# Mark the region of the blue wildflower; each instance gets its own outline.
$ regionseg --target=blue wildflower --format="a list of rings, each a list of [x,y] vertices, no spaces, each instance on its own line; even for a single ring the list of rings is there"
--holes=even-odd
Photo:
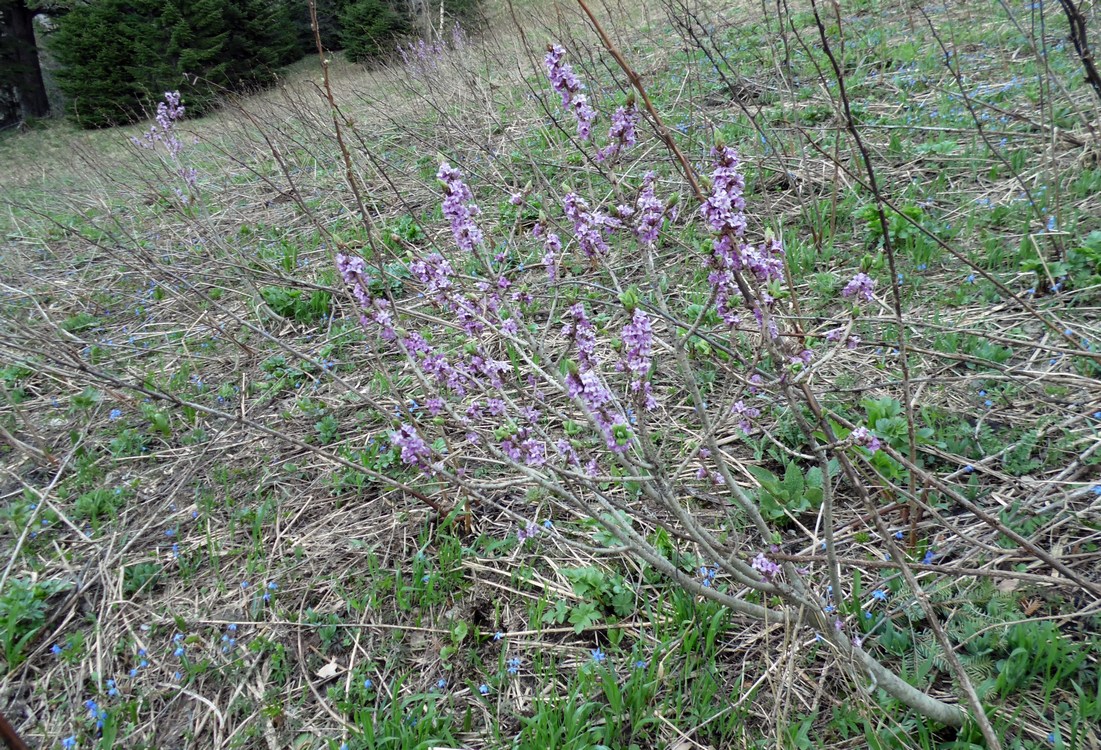
[[[598,663],[602,662],[606,660],[606,655],[599,647],[592,650],[591,654],[593,661]]]
[[[481,695],[485,696],[489,693],[489,689],[488,685],[483,683],[479,687],[478,689]]]

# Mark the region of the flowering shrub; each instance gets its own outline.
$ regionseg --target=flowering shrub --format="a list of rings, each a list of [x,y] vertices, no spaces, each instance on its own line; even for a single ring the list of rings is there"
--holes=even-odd
[[[786,517],[777,497],[799,510],[831,501],[821,474],[804,494],[804,481],[780,487],[770,473],[767,509],[735,481],[731,460],[717,439],[725,434],[750,435],[764,410],[806,402],[822,411],[808,389],[817,353],[786,326],[784,246],[767,228],[756,240],[750,230],[737,151],[721,142],[710,151],[712,165],[698,215],[712,236],[704,258],[686,258],[677,278],[691,279],[694,263],[706,277],[710,299],[682,321],[672,311],[655,262],[664,229],[677,217],[676,200],[660,198],[657,172],[647,169],[633,191],[623,178],[618,194],[634,196],[606,210],[599,199],[567,187],[561,198],[510,191],[507,203],[522,210],[528,201],[544,207],[529,236],[505,243],[483,213],[464,172],[444,161],[437,171],[443,214],[450,227],[451,241],[413,252],[407,265],[418,295],[395,295],[383,280],[387,268],[341,252],[336,265],[359,308],[361,322],[413,375],[425,406],[403,412],[390,437],[405,466],[480,501],[491,499],[503,466],[546,492],[551,501],[596,519],[644,561],[699,595],[713,598],[743,614],[793,622],[799,609],[818,632],[896,697],[947,722],[959,721],[956,710],[923,696],[865,653],[859,623],[847,623],[827,596],[807,598],[817,585],[805,571],[769,557],[777,534],[771,520]],[[671,561],[620,512],[624,491],[632,491],[671,517],[713,565],[703,580]],[[597,115],[561,46],[550,45],[545,60],[550,85],[575,118],[581,148],[589,148]],[[834,445],[821,447],[811,424],[800,424],[824,468],[831,453],[853,478],[852,462],[882,449],[882,442],[868,427],[824,423]],[[697,371],[685,343],[698,339],[745,365],[741,372],[725,367],[738,385],[718,403],[707,404],[696,384]],[[605,146],[593,147],[595,159],[614,169],[638,139],[638,112],[632,100],[615,110]],[[709,528],[683,505],[694,483],[726,496],[735,528]],[[612,264],[631,242],[638,261],[628,273],[643,286],[623,289]],[[854,349],[861,341],[848,324],[821,335],[826,346]],[[861,272],[843,289],[842,298],[874,299],[874,280]],[[773,611],[745,599],[748,591],[778,597],[783,606]],[[731,333],[755,343],[756,353],[748,359],[732,347]],[[521,541],[537,534],[535,519],[518,517]],[[757,541],[731,547],[719,538],[729,530]],[[743,591],[738,595],[718,583],[721,572]],[[681,472],[688,455],[699,466],[695,474]],[[526,268],[525,257],[538,261],[542,274]],[[833,569],[827,591],[841,585]],[[427,317],[420,310],[423,299],[434,309]]]

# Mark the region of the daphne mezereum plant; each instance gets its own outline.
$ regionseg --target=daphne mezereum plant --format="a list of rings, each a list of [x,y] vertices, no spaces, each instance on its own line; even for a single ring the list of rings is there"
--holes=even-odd
[[[444,161],[437,174],[452,241],[446,247],[412,248],[405,264],[411,278],[400,295],[382,281],[389,269],[378,259],[338,253],[337,268],[357,304],[362,325],[382,344],[375,351],[400,358],[416,381],[415,404],[403,410],[389,435],[404,464],[430,482],[447,485],[474,503],[491,503],[504,492],[520,487],[604,525],[632,554],[698,596],[709,598],[744,616],[805,630],[825,643],[865,686],[870,683],[941,724],[962,725],[965,713],[914,688],[873,658],[844,605],[849,595],[834,563],[823,572],[797,568],[774,555],[780,535],[754,494],[735,482],[736,461],[724,446],[753,429],[764,410],[790,409],[821,464],[823,542],[833,563],[831,459],[850,468],[882,448],[879,437],[866,426],[823,425],[800,416],[819,409],[812,388],[816,364],[860,343],[849,323],[812,336],[795,335],[787,320],[783,242],[769,230],[754,237],[743,196],[745,185],[736,149],[718,142],[710,151],[711,166],[698,216],[710,238],[703,253],[679,253],[680,263],[661,256],[663,237],[671,241],[678,207],[654,172],[633,165],[619,174],[616,206],[575,188],[565,188],[560,199],[523,189],[507,198],[519,211],[543,212],[529,235],[488,225],[463,171]],[[550,84],[576,128],[577,142],[607,168],[618,169],[637,142],[640,110],[632,99],[614,111],[604,145],[596,146],[598,114],[561,46],[553,45],[544,58]],[[693,543],[704,572],[681,568],[639,526],[662,523]],[[702,360],[721,365],[731,381],[706,402],[697,384]],[[685,500],[702,494],[721,499],[723,522],[705,522]],[[874,281],[859,273],[841,293],[857,304],[874,299]],[[534,512],[515,516],[524,539],[541,525]],[[700,300],[683,320],[672,311],[685,300]],[[615,263],[629,252],[629,268],[616,272]],[[707,280],[702,292],[692,286],[694,278]]]

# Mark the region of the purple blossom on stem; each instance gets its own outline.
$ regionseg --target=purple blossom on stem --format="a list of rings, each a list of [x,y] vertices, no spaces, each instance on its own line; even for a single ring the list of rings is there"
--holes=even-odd
[[[422,259],[415,259],[409,265],[409,269],[412,275],[425,286],[425,295],[436,304],[445,307],[452,292],[452,279],[454,272],[449,261],[438,253],[432,253]]]
[[[771,581],[775,575],[781,571],[781,566],[767,558],[764,553],[759,553],[751,562],[751,567],[755,570],[759,572],[766,581]]]
[[[620,220],[597,211],[590,211],[587,202],[575,193],[570,191],[563,199],[563,206],[566,216],[573,222],[575,235],[582,251],[590,260],[605,256],[609,249],[604,236],[622,225]]]
[[[643,186],[638,198],[637,205],[636,232],[640,242],[647,246],[653,246],[657,239],[665,212],[665,205],[655,196],[654,189],[656,174],[652,171],[648,171],[644,177]]]
[[[854,444],[865,448],[873,453],[877,452],[882,446],[881,441],[863,425],[853,430],[850,434],[850,438]]]
[[[559,236],[555,233],[551,232],[546,234],[544,242],[544,246],[545,252],[542,261],[542,263],[548,274],[549,278],[552,283],[557,280],[558,274],[557,255],[562,251],[562,245]]]
[[[609,144],[598,151],[596,155],[597,161],[604,161],[617,155],[620,151],[635,145],[637,141],[636,128],[639,116],[635,103],[631,102],[627,105],[618,107],[613,114],[612,123],[608,132]]]
[[[731,412],[738,420],[738,426],[744,434],[748,435],[752,427],[751,420],[760,416],[760,409],[750,406],[746,406],[742,400],[738,400],[731,408]]]
[[[132,143],[144,149],[154,149],[158,142],[163,144],[170,158],[177,165],[177,173],[191,189],[196,187],[198,172],[193,168],[188,168],[180,164],[179,156],[183,148],[183,144],[176,135],[175,124],[183,118],[186,108],[180,104],[181,99],[180,92],[164,92],[164,100],[158,104],[154,125],[139,138],[135,137],[131,138]],[[182,191],[176,192],[182,195]]]
[[[566,51],[561,45],[548,45],[548,51],[545,57],[545,62],[552,87],[561,95],[563,106],[568,106],[573,96],[581,91],[583,87],[573,70],[571,65],[564,61]]]
[[[635,308],[631,319],[624,327],[621,334],[625,349],[624,359],[620,364],[620,369],[628,370],[632,375],[630,386],[632,391],[642,396],[645,406],[648,410],[656,407],[656,402],[651,393],[646,379],[650,371],[652,359],[653,339],[652,325],[648,316],[639,308]]]
[[[401,461],[408,465],[415,465],[423,469],[426,465],[425,461],[431,451],[412,425],[405,423],[401,423],[399,430],[390,433],[390,438],[393,444],[400,448]]]
[[[584,141],[589,140],[596,113],[589,103],[586,95],[580,93],[584,87],[574,72],[571,65],[564,61],[565,51],[560,45],[551,45],[545,58],[545,62],[552,87],[561,95],[562,106],[570,108],[577,122],[577,134]]]
[[[476,246],[482,243],[484,236],[474,221],[474,217],[480,214],[480,210],[473,200],[473,196],[469,188],[462,180],[462,173],[445,162],[441,164],[437,176],[444,190],[444,198],[442,204],[443,213],[448,219],[457,244],[460,248],[471,253]]]
[[[628,447],[630,432],[626,419],[613,408],[613,397],[595,369],[598,364],[595,351],[595,327],[588,318],[582,304],[578,303],[567,309],[567,321],[563,328],[564,335],[571,339],[577,349],[578,363],[576,370],[569,373],[566,378],[567,392],[570,398],[579,398],[590,412],[605,438],[606,447],[615,452],[625,452]]]
[[[856,296],[857,299],[869,302],[874,299],[874,291],[875,281],[865,273],[861,272],[856,274],[848,283],[842,291],[842,297]]]
[[[711,151],[715,161],[715,169],[711,172],[712,191],[701,209],[701,213],[713,231],[719,234],[740,237],[744,234],[746,223],[743,211],[745,206],[743,195],[745,185],[744,178],[737,170],[740,160],[736,151],[728,147],[716,147]]]

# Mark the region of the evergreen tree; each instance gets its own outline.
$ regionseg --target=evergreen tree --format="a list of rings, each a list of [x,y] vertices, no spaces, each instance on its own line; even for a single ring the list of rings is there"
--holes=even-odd
[[[51,41],[51,46],[61,66],[57,74],[58,85],[66,97],[69,115],[83,127],[101,127],[135,120],[150,110],[149,104],[162,94],[169,67],[163,59],[166,40],[156,20],[160,3],[156,0],[100,0],[96,3],[77,6],[62,19]]]
[[[249,88],[270,83],[275,80],[277,68],[300,57],[295,31],[287,3],[267,0],[224,0],[226,26],[230,32],[226,52],[229,76],[237,88]]]
[[[229,51],[230,34],[227,27],[227,20],[223,12],[223,0],[165,0],[159,20],[168,37],[166,68],[170,72],[164,88],[180,91],[189,111],[196,115],[211,107],[217,91],[231,86]]]
[[[409,19],[383,0],[357,0],[346,7],[341,17],[341,27],[340,36],[347,55],[352,61],[362,61],[393,52],[398,38],[410,30]]]

